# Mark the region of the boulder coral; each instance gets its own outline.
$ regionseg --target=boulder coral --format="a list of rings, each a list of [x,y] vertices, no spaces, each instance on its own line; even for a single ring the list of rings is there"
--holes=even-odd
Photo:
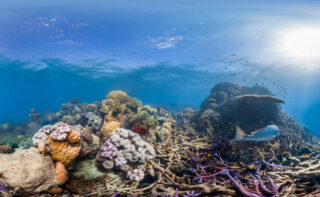
[[[56,178],[57,178],[54,167],[54,163],[51,157],[47,155],[40,154],[38,150],[34,148],[28,149],[16,149],[14,153],[8,154],[0,154],[0,179],[10,188],[18,189],[19,188],[27,192],[33,193],[37,193],[49,190],[51,188],[57,186]]]
[[[111,133],[116,129],[120,128],[120,123],[117,121],[110,121],[108,122],[104,122],[103,127],[102,125],[101,131],[103,134],[107,139],[109,138]]]

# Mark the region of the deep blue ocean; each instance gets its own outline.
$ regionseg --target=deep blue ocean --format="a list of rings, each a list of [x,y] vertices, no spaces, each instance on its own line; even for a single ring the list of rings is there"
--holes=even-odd
[[[319,38],[312,39],[312,32],[317,32],[320,27],[319,3],[315,1],[239,1],[192,0],[176,1],[157,0],[149,1],[144,0],[134,1],[113,0],[105,1],[36,1],[2,0],[0,6],[0,121],[22,122],[27,120],[30,109],[35,108],[38,112],[59,111],[60,105],[77,96],[81,102],[89,103],[103,100],[106,94],[113,90],[122,90],[148,104],[166,106],[168,110],[176,111],[188,107],[199,108],[200,104],[209,94],[212,87],[219,82],[228,81],[244,85],[262,85],[270,89],[277,96],[285,100],[286,104],[282,106],[284,110],[315,134],[320,135],[320,61],[317,55],[312,54],[315,49],[301,41],[305,35],[311,43],[319,43]]]

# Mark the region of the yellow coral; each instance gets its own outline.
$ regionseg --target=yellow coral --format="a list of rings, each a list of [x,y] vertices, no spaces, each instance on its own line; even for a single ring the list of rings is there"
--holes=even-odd
[[[130,101],[130,98],[125,92],[121,91],[113,91],[109,93],[106,97],[106,99],[111,99],[117,101],[118,101],[123,104],[124,103],[126,103]]]
[[[55,170],[56,176],[56,183],[60,185],[64,183],[68,180],[67,171],[65,168],[66,167],[62,164],[64,163],[58,162],[56,162]]]
[[[116,129],[120,128],[120,123],[117,121],[111,121],[107,122],[104,122],[103,127],[102,125],[101,131],[105,137],[109,138],[112,131]]]
[[[67,141],[72,144],[75,144],[80,142],[80,137],[76,132],[72,131],[71,131],[68,136],[68,137]]]
[[[61,162],[66,166],[70,165],[75,158],[79,155],[80,149],[80,144],[77,144],[77,146],[70,146],[68,142],[69,141],[54,141],[49,135],[48,143],[50,148],[50,152],[53,159]]]

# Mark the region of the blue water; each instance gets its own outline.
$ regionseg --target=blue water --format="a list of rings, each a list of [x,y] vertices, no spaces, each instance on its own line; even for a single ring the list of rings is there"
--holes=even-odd
[[[212,87],[218,82],[229,81],[245,85],[263,85],[269,88],[279,97],[287,101],[283,107],[290,115],[309,128],[312,132],[320,135],[320,90],[320,65],[317,61],[298,62],[282,53],[275,52],[277,36],[275,30],[288,26],[305,24],[320,27],[319,3],[315,1],[267,1],[216,1],[212,0],[194,1],[121,1],[38,1],[28,2],[16,0],[2,0],[0,6],[0,121],[22,122],[28,119],[29,109],[34,108],[41,112],[50,111],[58,111],[62,103],[66,103],[74,97],[79,97],[81,102],[92,102],[103,99],[109,91],[120,89],[148,104],[164,105],[173,110],[179,110],[186,106],[199,107],[201,103],[208,95]]]

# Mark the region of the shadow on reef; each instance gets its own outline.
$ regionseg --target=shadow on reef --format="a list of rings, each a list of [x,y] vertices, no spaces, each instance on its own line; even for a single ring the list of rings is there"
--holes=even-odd
[[[169,197],[222,196],[226,197],[237,196],[261,197],[266,196],[295,196],[320,195],[320,186],[313,180],[320,180],[319,142],[316,138],[306,132],[300,125],[280,109],[284,101],[276,97],[267,89],[261,86],[245,87],[230,83],[220,83],[213,88],[209,97],[203,102],[199,111],[189,108],[174,115],[161,108],[153,108],[121,91],[110,92],[103,101],[91,104],[81,103],[76,99],[62,106],[59,112],[53,113],[38,114],[35,110],[31,110],[30,121],[17,125],[6,123],[0,124],[0,196],[61,196],[65,197],[74,196],[164,196]],[[241,127],[246,133],[241,134],[245,136],[263,134],[254,131],[272,124],[280,128],[280,136],[273,136],[267,141],[244,141],[244,137],[237,141],[230,143],[236,134],[236,126]]]

